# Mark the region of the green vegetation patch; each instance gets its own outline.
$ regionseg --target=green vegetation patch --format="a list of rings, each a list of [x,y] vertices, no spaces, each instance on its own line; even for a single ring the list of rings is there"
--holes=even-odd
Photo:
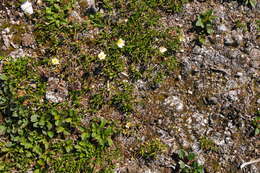
[[[260,134],[260,111],[258,110],[256,114],[256,116],[253,120],[253,125],[255,129],[254,131],[254,135],[256,136]]]
[[[204,169],[202,165],[199,164],[196,160],[196,154],[192,152],[188,152],[182,149],[178,151],[178,160],[179,158],[178,165],[179,171],[182,173],[204,173]]]
[[[149,160],[157,158],[158,155],[166,151],[167,148],[166,145],[161,142],[160,139],[153,139],[149,141],[148,141],[141,145],[140,150],[139,148],[138,154],[143,158],[147,160]]]
[[[199,43],[204,44],[206,40],[206,36],[212,34],[214,32],[213,27],[213,22],[216,17],[216,16],[213,15],[213,10],[211,9],[204,12],[197,16],[197,18],[194,24],[194,26],[198,34],[199,34],[198,39]]]
[[[3,67],[0,77],[1,82],[0,91],[0,103],[1,117],[3,120],[0,125],[1,139],[0,146],[1,144],[0,154],[1,152],[0,171],[25,171],[32,170],[41,172],[50,170],[72,172],[88,172],[93,169],[98,165],[102,168],[102,159],[109,147],[113,145],[112,136],[117,133],[117,129],[114,123],[103,119],[95,119],[90,122],[88,126],[83,125],[81,121],[84,116],[79,114],[76,110],[67,103],[58,104],[50,103],[44,98],[46,87],[46,83],[42,81],[41,76],[35,72],[35,68],[38,64],[33,59],[25,57],[17,59],[2,59]],[[103,166],[110,170],[109,163]],[[75,165],[68,164],[68,160],[75,161],[70,163],[74,163]]]
[[[86,115],[95,116],[105,105],[119,111],[122,115],[134,113],[135,109],[135,101],[133,90],[136,81],[141,80],[145,81],[148,89],[155,89],[167,77],[173,74],[177,64],[174,56],[180,45],[180,36],[181,30],[177,28],[162,29],[159,21],[161,16],[160,9],[166,9],[170,12],[179,11],[181,7],[186,1],[149,1],[103,1],[99,3],[104,12],[100,11],[95,14],[86,14],[86,10],[78,11],[81,21],[71,20],[71,15],[75,9],[75,0],[44,0],[42,5],[37,8],[32,16],[24,16],[33,26],[33,35],[36,40],[36,57],[22,57],[14,59],[7,57],[1,57],[0,94],[0,172],[7,172],[14,171],[23,172],[31,171],[38,172],[86,172],[111,171],[114,165],[112,161],[120,157],[113,141],[113,137],[119,132],[116,123],[103,118],[97,119],[86,117]],[[68,95],[63,102],[55,103],[49,102],[45,96],[49,86],[48,81],[51,77],[56,78],[68,84]],[[154,158],[164,147],[160,142],[156,140],[149,143],[147,148],[141,149],[142,156],[146,158]]]
[[[201,138],[199,142],[200,142],[200,145],[203,150],[210,151],[217,151],[218,149],[218,148],[214,142],[213,140],[212,142],[212,140],[205,137],[204,137],[202,138]]]

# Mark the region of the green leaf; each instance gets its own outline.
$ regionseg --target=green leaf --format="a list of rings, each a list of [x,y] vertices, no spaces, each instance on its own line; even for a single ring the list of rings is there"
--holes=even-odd
[[[60,126],[56,128],[57,132],[57,133],[61,133],[65,131],[66,130],[62,127]]]
[[[70,135],[70,132],[66,130],[65,131],[64,129],[63,134],[67,136]]]
[[[73,149],[73,146],[71,145],[69,145],[65,147],[66,152],[70,153],[69,152]]]
[[[185,163],[183,161],[179,161],[180,168],[183,169],[186,167]]]
[[[72,122],[72,118],[67,118],[66,117],[65,122],[71,123],[69,122]]]
[[[45,121],[44,117],[41,117],[39,123],[40,126],[44,126],[45,125]]]
[[[47,127],[49,131],[52,127],[52,124],[49,122],[47,122]]]
[[[33,122],[37,122],[37,120],[39,116],[37,114],[33,114],[30,119],[32,123]]]
[[[112,146],[113,144],[113,142],[111,138],[109,137],[108,136],[107,141],[109,146]]]
[[[34,152],[40,155],[42,152],[42,150],[40,146],[38,145],[34,145],[33,149],[33,153]]]
[[[5,126],[1,125],[0,126],[0,135],[4,135],[6,131],[7,128]]]
[[[31,143],[25,142],[27,143],[22,143],[23,146],[27,149],[33,148],[33,145]]]
[[[195,153],[189,153],[188,156],[188,158],[190,161],[195,159],[196,155]]]
[[[8,80],[8,77],[4,74],[0,74],[0,80],[4,80],[2,81]]]
[[[179,159],[184,159],[185,155],[186,155],[185,151],[181,149],[181,150],[178,151],[178,156],[181,158]]]
[[[199,27],[204,28],[204,25],[200,17],[199,17],[195,25]]]
[[[42,166],[46,165],[45,164],[44,160],[41,159],[37,161],[38,164]]]
[[[256,128],[255,131],[255,136],[259,135],[260,133],[260,129],[258,128]]]
[[[251,6],[254,8],[256,7],[257,1],[255,0],[249,0]]]
[[[62,123],[62,121],[60,120],[56,120],[55,123],[56,126],[60,126]]]
[[[82,140],[87,140],[90,136],[90,134],[88,133],[82,133],[81,136]]]
[[[36,169],[32,172],[35,173],[40,173],[42,171],[40,169]]]
[[[54,132],[50,131],[47,132],[47,133],[50,138],[52,138],[54,136]]]
[[[14,117],[18,117],[18,115],[17,111],[16,111],[12,113],[13,118]]]

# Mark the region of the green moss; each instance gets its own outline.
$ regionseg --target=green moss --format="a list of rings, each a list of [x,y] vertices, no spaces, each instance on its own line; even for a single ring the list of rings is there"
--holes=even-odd
[[[199,142],[200,142],[200,146],[203,150],[210,151],[217,151],[218,149],[218,148],[214,142],[212,140],[205,137],[204,137],[202,138],[201,138]]]
[[[160,154],[164,152],[167,148],[166,145],[161,142],[160,139],[153,139],[149,141],[148,141],[141,145],[140,150],[139,148],[138,154],[143,158],[147,160],[154,159]]]

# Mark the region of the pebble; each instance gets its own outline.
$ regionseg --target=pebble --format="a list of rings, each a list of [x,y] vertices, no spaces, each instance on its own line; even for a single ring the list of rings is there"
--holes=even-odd
[[[238,91],[236,90],[232,90],[228,92],[226,96],[228,96],[226,97],[232,101],[238,101],[239,100],[238,95]]]
[[[20,49],[15,50],[10,53],[9,56],[11,56],[13,58],[17,58],[26,56],[26,54],[23,50],[23,49],[20,48]]]
[[[243,35],[241,33],[234,31],[236,32],[232,32],[232,36],[235,41],[236,46],[237,45],[241,45],[243,42]]]
[[[235,46],[235,42],[233,38],[232,39],[231,35],[227,35],[224,39],[224,44],[227,46]]]
[[[30,15],[34,13],[33,12],[32,3],[28,1],[24,2],[21,6],[21,9],[26,13]]]
[[[72,11],[69,17],[68,16],[69,21],[70,21],[74,23],[82,23],[83,21],[83,20],[80,16],[76,11]]]
[[[210,104],[214,105],[218,104],[218,98],[216,97],[212,97],[208,98],[208,104]]]
[[[164,104],[165,106],[169,106],[169,109],[173,109],[177,111],[178,112],[180,112],[184,110],[184,105],[180,98],[176,96],[170,96],[164,100]]]
[[[228,30],[228,28],[223,24],[222,24],[217,27],[217,31],[222,32],[227,32]]]

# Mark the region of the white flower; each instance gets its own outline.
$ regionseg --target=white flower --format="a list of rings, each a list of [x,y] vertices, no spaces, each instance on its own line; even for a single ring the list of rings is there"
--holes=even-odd
[[[98,54],[98,58],[101,60],[104,60],[106,58],[106,54],[102,51]]]
[[[164,53],[168,50],[164,47],[159,47],[159,51],[162,53]]]
[[[183,36],[185,36],[182,32],[179,37],[179,41],[184,42],[185,41],[185,37]]]
[[[33,14],[33,12],[32,3],[28,1],[24,2],[21,6],[21,9],[26,13],[31,14],[29,15]]]
[[[125,45],[125,41],[120,38],[117,42],[118,43],[116,43],[119,48],[123,48]]]
[[[58,65],[59,64],[59,60],[57,58],[53,58],[51,61],[53,65]]]

